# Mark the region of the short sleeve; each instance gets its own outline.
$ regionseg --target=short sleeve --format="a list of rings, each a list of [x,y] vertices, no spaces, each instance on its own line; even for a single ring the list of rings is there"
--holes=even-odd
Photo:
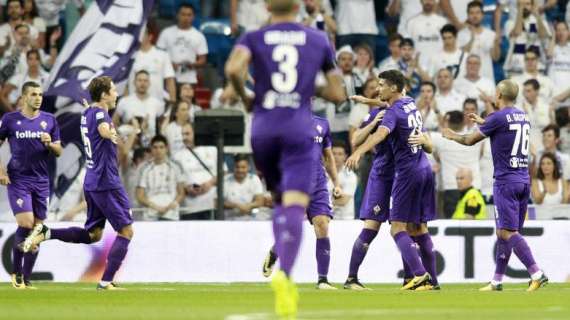
[[[257,175],[253,175],[252,180],[252,185],[253,195],[260,195],[264,193],[263,189],[263,185],[260,179]]]
[[[196,48],[196,54],[199,55],[204,55],[208,54],[208,48],[206,39],[203,33],[199,32],[198,33],[197,40],[198,40]]]
[[[137,187],[144,188],[148,188],[148,182],[147,180],[149,168],[148,166],[144,166],[142,170],[138,180]]]
[[[111,121],[110,117],[106,111],[102,110],[101,111],[97,111],[95,114],[95,119],[98,127],[101,123],[111,123]]]
[[[8,116],[6,113],[0,120],[0,140],[4,140],[4,139],[8,138],[9,134],[9,127],[7,122],[8,118]]]
[[[168,34],[167,34],[170,29],[164,29],[160,34],[156,44],[157,48],[167,51],[168,49],[168,45],[167,40]]]
[[[479,127],[479,131],[485,136],[487,137],[491,137],[499,128],[502,124],[501,119],[497,112],[490,114],[485,120],[485,123]]]
[[[170,58],[166,52],[162,51],[160,51],[163,57],[163,62],[162,75],[164,79],[173,78],[175,77],[175,72]]]
[[[380,111],[376,108],[370,110],[368,114],[362,119],[361,119],[362,121],[360,125],[360,128],[363,128],[370,124],[374,119],[378,113]]]
[[[350,196],[354,196],[357,186],[357,178],[355,174],[351,172],[349,174],[345,176],[345,180],[341,181],[341,186],[344,194],[346,194]]]
[[[253,44],[251,38],[251,34],[249,33],[247,33],[240,37],[236,43],[236,46],[244,48],[249,51],[252,52],[253,50]]]
[[[387,109],[383,119],[382,120],[380,126],[386,128],[391,132],[396,128],[397,120],[397,115],[394,107]]]
[[[327,122],[327,127],[323,136],[323,149],[330,148],[331,148],[332,144],[332,140],[330,128],[330,124],[329,126]]]
[[[60,131],[59,126],[55,117],[53,119],[52,117],[53,124],[50,133],[51,139],[53,142],[57,142],[60,141]]]
[[[182,166],[178,162],[173,160],[174,166],[174,171],[176,175],[176,180],[177,184],[181,183],[185,183],[186,180],[184,174]]]

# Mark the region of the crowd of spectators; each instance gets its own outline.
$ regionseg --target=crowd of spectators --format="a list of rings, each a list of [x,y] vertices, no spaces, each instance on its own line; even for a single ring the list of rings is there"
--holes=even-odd
[[[501,0],[497,1],[439,0],[301,0],[298,22],[326,32],[336,51],[337,66],[342,73],[347,96],[360,95],[372,99],[376,96],[376,75],[383,70],[398,69],[407,77],[406,93],[414,97],[434,142],[434,153],[430,157],[437,183],[440,218],[454,218],[458,204],[470,209],[460,218],[480,218],[481,205],[492,205],[492,162],[489,141],[484,141],[474,147],[464,147],[442,138],[440,129],[447,127],[459,132],[477,131],[477,125],[467,118],[468,113],[488,114],[493,112],[496,82],[508,77],[520,85],[518,107],[526,111],[531,118],[530,148],[532,183],[532,201],[537,204],[560,204],[570,202],[570,52],[568,19],[570,11],[568,0]],[[264,0],[230,0],[208,1],[180,1],[174,18],[163,19],[155,13],[145,28],[139,50],[135,53],[131,73],[112,118],[124,141],[120,150],[121,171],[138,220],[157,220],[211,219],[216,196],[216,176],[224,174],[224,205],[227,219],[268,219],[272,200],[252,162],[250,142],[251,116],[220,74],[215,72],[216,81],[206,81],[214,63],[209,54],[212,44],[197,22],[218,21],[227,26],[226,38],[234,41],[244,32],[258,29],[269,21]],[[0,30],[0,107],[3,112],[17,110],[20,86],[31,79],[44,85],[66,35],[57,21],[69,1],[0,0],[5,15]],[[372,154],[365,156],[357,173],[343,168],[345,158],[351,153],[351,138],[371,107],[351,98],[336,105],[315,96],[312,111],[329,119],[334,142],[333,150],[343,194],[332,202],[337,218],[350,219],[356,217],[365,188]],[[220,108],[243,111],[245,124],[244,145],[224,148],[225,172],[216,172],[217,150],[213,147],[195,146],[193,129],[196,111]],[[82,219],[81,212],[84,206],[80,195],[69,196],[71,205],[59,207],[55,219],[63,220]],[[466,194],[473,195],[475,189],[483,198],[463,201]],[[83,1],[75,0],[74,4],[84,11]],[[67,191],[79,193],[81,189],[72,187]]]

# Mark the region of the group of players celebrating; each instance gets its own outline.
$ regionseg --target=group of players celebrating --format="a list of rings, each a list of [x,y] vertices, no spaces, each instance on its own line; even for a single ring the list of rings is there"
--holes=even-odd
[[[297,0],[270,0],[267,5],[271,15],[270,24],[262,29],[245,34],[235,47],[226,65],[226,73],[235,91],[254,114],[252,129],[252,144],[256,166],[261,171],[274,198],[273,227],[275,242],[264,264],[264,275],[269,276],[276,261],[280,259],[280,269],[273,276],[271,285],[275,293],[276,313],[283,318],[294,318],[297,312],[298,293],[291,276],[302,238],[302,224],[306,214],[315,228],[319,289],[335,289],[327,280],[330,252],[328,227],[332,214],[325,168],[334,183],[333,196],[341,194],[331,151],[330,129],[326,120],[312,115],[310,102],[314,94],[336,103],[346,100],[341,77],[335,66],[333,51],[325,34],[294,22],[298,7]],[[42,240],[57,239],[64,242],[89,244],[100,240],[105,223],[109,221],[117,235],[108,255],[106,268],[97,290],[121,290],[112,280],[126,255],[133,232],[129,201],[118,172],[117,153],[118,137],[108,112],[116,106],[117,92],[111,78],[102,76],[92,80],[88,87],[92,102],[82,113],[80,128],[83,139],[87,170],[84,185],[84,192],[87,205],[87,220],[84,227],[51,229],[44,225],[49,195],[48,160],[51,154],[59,156],[62,151],[57,124],[53,115],[40,111],[42,88],[33,82],[25,83],[22,90],[22,109],[4,115],[0,124],[0,140],[9,139],[12,155],[6,172],[0,168],[0,183],[7,186],[10,203],[18,225],[14,243],[12,285],[19,289],[34,289],[30,277]],[[426,224],[436,218],[434,177],[426,153],[432,150],[431,139],[422,128],[422,117],[413,99],[404,94],[405,78],[398,70],[390,70],[378,74],[378,99],[384,102],[381,107],[372,109],[351,142],[357,148],[346,162],[348,168],[355,170],[363,153],[376,149],[360,216],[364,225],[353,246],[348,277],[344,285],[346,289],[363,290],[368,289],[358,281],[358,270],[382,223],[389,221],[391,234],[401,254],[405,273],[404,290],[440,290],[437,279],[435,252]],[[473,113],[469,116],[480,125],[472,134],[462,135],[444,128],[444,137],[465,145],[472,145],[488,137],[491,141],[494,167],[494,194],[498,237],[496,271],[491,282],[480,290],[486,291],[502,291],[502,280],[512,251],[523,262],[531,277],[527,291],[535,291],[549,281],[536,263],[526,242],[519,232],[525,219],[530,187],[528,165],[530,124],[526,113],[514,107],[519,87],[508,79],[497,84],[496,111],[484,119]],[[245,87],[250,62],[253,66],[254,95],[247,95]],[[315,88],[315,78],[320,70],[325,74],[327,85]]]
[[[262,172],[275,201],[273,224],[275,243],[264,262],[263,274],[269,276],[278,257],[281,267],[273,276],[271,286],[275,292],[275,312],[283,318],[295,318],[299,295],[290,275],[301,243],[303,218],[306,214],[315,228],[317,238],[316,255],[319,280],[318,289],[335,289],[327,281],[330,246],[327,230],[331,215],[330,206],[323,205],[323,183],[324,169],[321,163],[321,155],[326,155],[330,146],[327,121],[311,114],[311,96],[316,95],[337,103],[346,99],[339,74],[335,69],[332,51],[325,34],[294,22],[298,7],[296,0],[270,0],[267,5],[271,14],[270,25],[243,36],[235,47],[226,65],[226,74],[235,91],[253,112],[252,145],[256,166]],[[402,290],[438,290],[434,247],[426,224],[435,218],[435,181],[426,153],[432,151],[431,139],[422,127],[422,117],[413,99],[404,95],[405,78],[398,70],[390,70],[378,74],[378,97],[384,106],[372,109],[351,142],[357,148],[345,163],[348,168],[355,170],[363,153],[375,149],[375,156],[360,214],[364,226],[354,244],[345,289],[366,290],[358,280],[358,270],[370,245],[383,222],[390,221],[390,232],[402,256],[405,278]],[[514,106],[518,93],[518,85],[506,79],[498,84],[495,99],[496,111],[483,119],[475,114],[468,115],[480,126],[472,133],[465,136],[444,128],[443,136],[460,144],[473,145],[486,138],[490,138],[494,167],[494,194],[497,230],[497,262],[494,277],[481,291],[500,291],[510,256],[513,251],[526,267],[531,277],[527,291],[534,291],[546,284],[548,279],[535,261],[528,245],[520,233],[525,219],[530,189],[528,166],[530,125],[528,116]],[[253,66],[254,95],[247,95],[245,87],[250,62]],[[315,88],[315,78],[320,71],[326,75],[327,86]],[[339,193],[336,172],[328,170],[335,187],[333,193]]]

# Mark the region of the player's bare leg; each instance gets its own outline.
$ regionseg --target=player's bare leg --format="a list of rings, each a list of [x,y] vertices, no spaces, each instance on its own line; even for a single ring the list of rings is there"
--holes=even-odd
[[[391,221],[391,234],[395,241],[401,253],[403,259],[408,265],[413,273],[414,277],[409,283],[402,287],[402,290],[413,290],[428,283],[430,279],[430,275],[426,271],[420,260],[420,256],[412,239],[407,232],[407,223],[399,221]]]
[[[318,277],[317,289],[326,290],[335,290],[337,289],[330,284],[328,280],[328,274],[330,263],[330,241],[328,235],[328,229],[331,218],[327,215],[317,215],[312,220],[316,237],[316,254]]]
[[[349,274],[345,282],[344,287],[345,289],[356,290],[370,290],[358,281],[358,271],[366,255],[370,245],[377,235],[381,226],[381,222],[374,220],[368,219],[364,221],[363,229],[354,243],[350,261]]]

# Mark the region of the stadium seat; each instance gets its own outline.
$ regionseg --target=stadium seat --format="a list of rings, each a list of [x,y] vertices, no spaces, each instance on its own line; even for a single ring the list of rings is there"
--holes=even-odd
[[[208,63],[216,68],[218,75],[223,76],[223,68],[235,42],[235,38],[231,37],[231,30],[229,20],[225,19],[213,19],[204,21],[200,27],[200,31],[205,34],[208,46]]]
[[[211,90],[205,87],[196,87],[194,88],[195,94],[195,99],[197,104],[203,109],[209,109],[210,105],[210,102],[212,94]]]
[[[176,11],[181,4],[189,4],[193,6],[196,12],[195,13],[196,15],[193,24],[197,29],[200,25],[201,21],[201,7],[200,0],[158,0],[158,12],[160,17],[164,19],[175,19],[176,15]]]

